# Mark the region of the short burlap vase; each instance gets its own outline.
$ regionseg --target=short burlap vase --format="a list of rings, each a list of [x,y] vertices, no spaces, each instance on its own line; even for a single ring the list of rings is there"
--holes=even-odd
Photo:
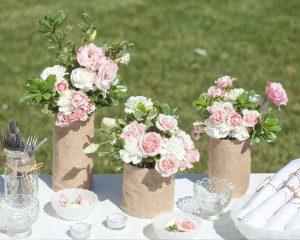
[[[225,179],[231,182],[233,186],[233,197],[235,198],[243,196],[247,191],[249,184],[251,169],[251,160],[250,141],[248,138],[246,141],[230,140],[225,140],[209,138],[209,178],[214,178]]]
[[[94,116],[91,116],[86,122],[77,121],[66,127],[59,127],[54,124],[53,133],[53,190],[57,191],[68,188],[78,188],[91,189],[93,184],[93,176],[92,172],[93,164],[93,154],[84,154],[83,149],[93,142],[94,134]]]
[[[123,196],[121,206],[124,212],[132,216],[145,219],[150,219],[161,213],[172,211],[174,206],[174,175],[164,178],[154,169],[141,168],[137,167],[127,164],[124,165],[123,184]]]

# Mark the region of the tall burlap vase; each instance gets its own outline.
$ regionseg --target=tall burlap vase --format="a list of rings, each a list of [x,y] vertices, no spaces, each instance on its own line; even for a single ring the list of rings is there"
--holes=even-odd
[[[123,196],[121,206],[124,212],[132,216],[145,219],[150,219],[161,213],[172,211],[174,206],[174,175],[166,178],[163,177],[154,169],[141,168],[126,164],[124,165],[123,184]]]
[[[243,196],[246,193],[249,186],[249,183],[251,171],[251,161],[250,138],[245,141],[231,140],[226,140],[210,138],[209,141],[209,178],[218,178],[225,179],[231,182],[233,186],[233,197],[235,198]]]
[[[68,127],[63,127],[53,126],[53,163],[52,167],[53,175],[53,190],[57,191],[68,188],[78,188],[91,189],[93,184],[93,176],[92,172],[93,164],[93,154],[84,154],[83,149],[93,142],[94,134],[94,115],[84,122],[78,121],[73,123]]]

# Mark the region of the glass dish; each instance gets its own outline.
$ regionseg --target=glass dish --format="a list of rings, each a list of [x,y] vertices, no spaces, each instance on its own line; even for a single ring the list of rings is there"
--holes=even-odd
[[[119,213],[114,213],[109,215],[108,215],[106,219],[107,221],[107,225],[110,229],[115,230],[120,230],[125,228],[127,224],[127,216],[125,214]]]
[[[37,198],[31,196],[17,195],[10,195],[1,199],[0,204],[0,209],[1,213],[0,216],[1,220],[8,236],[14,238],[25,238],[31,235],[32,232],[31,227],[37,219],[39,212],[39,203]]]
[[[86,223],[79,222],[79,223],[74,224],[70,226],[70,230],[71,236],[73,239],[80,240],[84,240],[89,238],[91,234],[91,225]]]
[[[208,220],[216,220],[220,218],[223,214],[223,210],[227,207],[230,202],[232,198],[233,187],[230,181],[222,179],[211,178],[213,179],[204,178],[204,179],[195,183],[193,190],[194,194],[194,198],[199,208],[198,212],[201,218]]]

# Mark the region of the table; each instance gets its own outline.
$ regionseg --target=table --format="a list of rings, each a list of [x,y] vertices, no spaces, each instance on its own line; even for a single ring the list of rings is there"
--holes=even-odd
[[[87,218],[80,221],[86,222],[92,225],[92,234],[90,239],[158,239],[151,224],[152,220],[146,220],[128,216],[128,223],[126,229],[118,231],[113,231],[107,228],[105,222],[106,216],[112,212],[121,212],[120,205],[122,194],[122,175],[114,175],[103,174],[99,175],[94,175],[94,187],[93,191],[98,195],[99,201],[98,205],[93,213]],[[40,181],[39,199],[40,203],[40,213],[37,222],[32,226],[33,233],[29,239],[71,239],[68,228],[76,222],[62,220],[57,216],[52,207],[50,201],[53,191],[51,188],[52,181],[51,176],[41,176]],[[242,235],[235,229],[233,222],[230,217],[230,205],[236,200],[232,200],[229,206],[226,210],[223,218],[214,222],[202,220],[202,229],[195,239],[244,239]],[[207,176],[203,174],[176,174],[174,211],[180,211],[176,206],[176,201],[186,196],[192,196],[193,192],[193,183],[198,180]],[[267,177],[274,174],[263,174],[251,174],[250,183],[248,193],[253,193],[258,185]],[[0,232],[0,239],[9,239],[2,230]]]

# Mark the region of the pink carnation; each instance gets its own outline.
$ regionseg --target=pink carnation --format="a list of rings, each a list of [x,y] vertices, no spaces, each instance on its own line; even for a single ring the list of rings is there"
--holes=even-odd
[[[139,145],[143,153],[148,156],[152,157],[157,155],[161,146],[163,142],[162,136],[154,132],[150,132],[143,135],[142,136],[139,142]]]
[[[74,107],[78,107],[87,106],[88,104],[88,99],[87,97],[83,92],[79,91],[76,91],[72,92],[72,105],[73,103]]]
[[[207,93],[209,97],[214,97],[212,98],[221,97],[223,98],[226,99],[228,98],[228,93],[222,89],[218,87],[214,86],[212,86],[208,89]]]
[[[70,122],[69,121],[69,116],[67,115],[62,114],[64,113],[58,113],[55,124],[57,126],[63,127],[68,126]]]
[[[287,105],[288,101],[288,98],[286,92],[280,83],[268,83],[266,87],[266,93],[268,97],[274,104],[278,106],[283,105]]]
[[[195,162],[199,162],[200,158],[200,154],[198,150],[194,149],[192,150],[190,150],[186,151],[185,158],[190,164],[194,163]]]
[[[130,125],[125,126],[122,132],[121,137],[124,139],[128,139],[136,137],[141,136],[144,134],[145,134],[146,125],[142,123],[137,123],[139,122],[135,121],[129,124]]]
[[[230,126],[237,127],[242,125],[243,121],[243,120],[240,114],[236,113],[231,113],[233,114],[229,115],[228,119],[228,123]]]
[[[226,102],[222,104],[222,109],[228,114],[234,113],[235,111],[233,107],[232,103],[228,102]]]
[[[232,86],[233,81],[235,81],[235,79],[231,77],[226,75],[227,76],[224,76],[220,78],[216,81],[215,82],[217,87],[219,87],[221,89],[226,89],[231,86]]]
[[[177,222],[178,230],[182,232],[188,232],[196,230],[198,227],[199,229],[199,223],[198,223],[195,221],[191,219],[187,218],[186,218],[181,221]]]
[[[77,108],[74,112],[77,118],[82,121],[86,121],[88,117],[88,115],[85,108],[81,107],[79,108]]]
[[[219,110],[221,111],[215,112],[212,116],[212,118],[215,123],[223,123],[225,121],[228,114],[224,111],[223,110]]]
[[[74,112],[70,114],[69,117],[69,121],[73,123],[74,122],[78,121],[78,116],[74,113],[76,112]]]
[[[69,88],[69,84],[68,83],[65,79],[61,79],[61,80],[56,81],[55,86],[55,91],[59,93],[60,93],[68,89]]]
[[[157,172],[158,172],[164,177],[168,177],[174,174],[178,171],[178,161],[174,155],[164,155],[157,161],[156,162],[155,168]]]
[[[98,70],[98,73],[95,78],[95,86],[100,90],[106,92],[110,88],[110,84],[117,78],[117,73],[119,68],[118,65],[114,61],[110,59],[106,59],[101,65]]]
[[[258,111],[254,110],[248,110],[246,109],[242,111],[243,115],[244,125],[250,127],[254,127],[260,120],[260,113]]]
[[[160,130],[164,132],[176,129],[178,124],[176,119],[172,116],[161,114],[157,117],[156,122],[156,127]]]
[[[105,58],[104,57],[104,53],[102,48],[98,47],[92,43],[85,45],[80,47],[77,52],[77,60],[80,65],[89,69],[93,71],[95,71],[98,69]]]

